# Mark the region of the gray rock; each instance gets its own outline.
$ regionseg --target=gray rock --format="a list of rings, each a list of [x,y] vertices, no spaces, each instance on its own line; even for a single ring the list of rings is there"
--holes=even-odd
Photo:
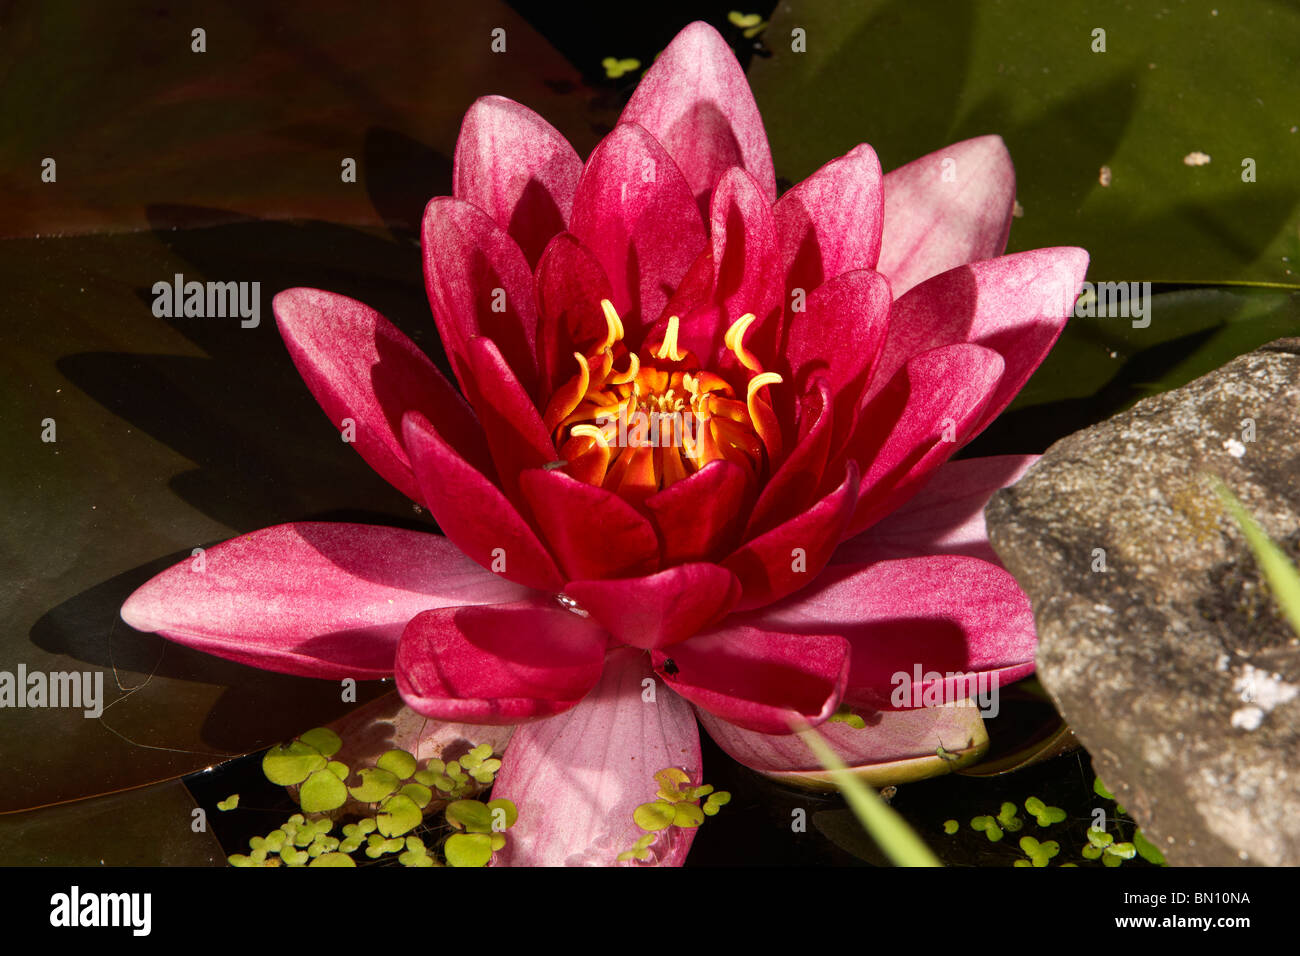
[[[1300,865],[1300,643],[1265,588],[1243,536],[1208,488],[1204,474],[1217,475],[1294,560],[1300,552],[1300,338],[1280,339],[1176,390],[1141,401],[1129,411],[1057,442],[1017,485],[996,494],[986,510],[990,541],[1033,602],[1039,635],[1038,675],[1093,758],[1099,775],[1173,865]]]

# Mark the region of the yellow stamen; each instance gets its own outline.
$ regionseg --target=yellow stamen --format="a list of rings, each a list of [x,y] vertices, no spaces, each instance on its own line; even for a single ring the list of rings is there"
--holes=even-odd
[[[762,371],[760,363],[743,347],[743,338],[749,328],[756,319],[756,315],[752,313],[746,313],[734,322],[724,335],[724,344],[726,348],[734,353],[742,365],[751,371],[758,372]]]
[[[676,315],[670,317],[663,341],[655,356],[661,360],[668,360],[679,363],[684,357],[680,352],[678,347],[679,319]]]
[[[636,353],[629,353],[629,367],[627,371],[618,375],[613,376],[608,379],[608,384],[621,385],[632,381],[637,377],[640,367],[640,360]]]
[[[595,440],[602,448],[609,448],[609,443],[601,429],[594,425],[588,424],[581,424],[570,427],[570,433],[572,437],[585,437]]]
[[[614,343],[622,340],[624,336],[624,327],[612,303],[606,299],[602,299],[600,303],[607,321],[607,338],[598,350],[602,351],[610,349]]]

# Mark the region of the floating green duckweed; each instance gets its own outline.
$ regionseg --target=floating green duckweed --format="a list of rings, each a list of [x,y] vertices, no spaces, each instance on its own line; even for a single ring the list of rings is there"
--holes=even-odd
[[[1065,821],[1067,814],[1062,808],[1046,805],[1042,800],[1035,796],[1028,797],[1024,804],[1026,812],[1033,816],[1040,827],[1046,827]]]
[[[304,811],[315,813],[331,811],[343,806],[347,802],[348,791],[342,781],[333,773],[326,769],[315,771],[303,784],[299,794],[299,801]]]
[[[943,825],[945,834],[953,835],[959,832],[960,826],[957,820],[953,819],[950,819],[945,821]]]
[[[484,833],[457,833],[448,838],[444,850],[448,864],[453,867],[483,867],[490,861],[493,850],[491,835]]]
[[[673,827],[692,829],[699,827],[707,816],[713,816],[730,801],[731,795],[725,791],[715,791],[711,785],[692,786],[690,775],[680,768],[670,767],[657,772],[652,776],[658,785],[656,800],[637,806],[633,812],[633,820],[639,828],[647,832],[631,848],[620,853],[616,859],[621,862],[636,860],[646,861],[652,858],[650,848],[659,833]],[[700,806],[701,798],[706,801]]]
[[[841,706],[829,719],[830,722],[844,723],[853,728],[860,730],[865,729],[866,725],[865,721],[862,717],[846,706]]]
[[[1055,841],[1040,842],[1033,837],[1025,836],[1020,839],[1019,843],[1021,850],[1028,856],[1028,861],[1017,861],[1016,865],[1029,865],[1040,868],[1047,867],[1050,860],[1058,855],[1060,850],[1059,844]]]
[[[327,728],[317,727],[303,734],[298,738],[302,743],[313,748],[326,758],[331,757],[342,748],[342,740],[337,734]]]
[[[290,786],[302,783],[314,772],[324,768],[327,762],[325,757],[314,748],[299,741],[294,741],[286,746],[271,747],[263,757],[262,768],[268,780],[279,786]]]
[[[396,853],[400,865],[414,867],[443,866],[442,862],[414,831],[425,822],[425,815],[448,808],[447,822],[470,840],[449,840],[450,853],[460,861],[451,865],[483,865],[508,842],[504,832],[519,819],[514,803],[501,797],[485,804],[471,797],[493,782],[501,764],[489,744],[475,747],[457,761],[429,760],[422,769],[410,751],[395,749],[383,753],[371,767],[357,768],[358,785],[346,786],[353,772],[346,762],[328,759],[343,750],[344,741],[327,728],[317,728],[286,744],[271,748],[263,757],[263,768],[269,780],[292,790],[304,812],[294,814],[267,835],[251,838],[249,853],[228,856],[231,866],[356,866],[353,854],[361,851],[372,861]],[[374,807],[373,815],[342,824],[340,836],[331,835],[335,812],[346,806],[349,797]],[[218,803],[222,810],[237,807],[238,794]],[[684,825],[703,810],[693,806],[682,816]],[[698,795],[717,801],[710,788],[699,788]]]
[[[221,811],[228,811],[236,809],[239,803],[239,794],[235,793],[223,800],[217,802],[217,808]]]
[[[987,815],[972,818],[970,825],[972,829],[985,833],[987,839],[991,842],[998,842],[1003,838],[1004,832],[994,817]]]
[[[395,749],[386,752],[377,759],[376,765],[379,769],[388,771],[401,780],[409,779],[415,772],[417,768],[417,762],[414,756],[405,750]]]
[[[364,803],[376,803],[396,792],[401,783],[400,778],[389,770],[382,768],[367,768],[359,771],[358,775],[361,779],[361,784],[348,788],[348,792],[357,800]]]
[[[1017,808],[1015,804],[1010,802],[1004,802],[1001,806],[997,818],[998,822],[1007,832],[1017,832],[1023,828],[1023,822],[1017,815]]]
[[[379,832],[387,837],[397,837],[405,834],[420,824],[423,819],[423,812],[408,795],[396,794],[389,797],[381,804],[376,818]]]
[[[626,58],[604,57],[601,62],[607,77],[613,79],[619,78],[629,72],[637,70],[641,66],[640,61],[634,58]]]

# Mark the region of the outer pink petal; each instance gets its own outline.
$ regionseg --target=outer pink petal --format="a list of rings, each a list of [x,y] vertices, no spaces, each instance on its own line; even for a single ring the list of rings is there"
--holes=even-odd
[[[341,430],[349,417],[355,425],[354,446],[371,467],[411,499],[423,501],[400,438],[401,415],[408,409],[420,410],[444,429],[448,439],[462,454],[481,458],[484,450],[476,421],[461,397],[414,343],[376,311],[353,299],[320,290],[298,288],[281,291],[272,301],[278,327],[290,354],[304,380],[334,425]]]
[[[691,563],[677,566],[646,577],[570,582],[564,590],[621,642],[645,649],[663,647],[680,642],[720,620],[735,606],[741,591],[739,581],[727,570],[709,563]]]
[[[843,722],[826,722],[817,731],[850,768],[880,767],[907,761],[928,762],[933,760],[939,747],[949,751],[959,751],[982,735],[980,710],[973,706],[945,706],[902,711],[867,711],[858,713],[868,723],[864,729],[856,729]],[[742,729],[699,708],[696,713],[710,737],[730,756],[751,769],[766,773],[823,775],[824,767],[798,735],[768,735]]]
[[[937,348],[914,357],[892,379],[889,386],[861,411],[858,428],[845,451],[847,455],[869,464],[863,477],[854,515],[845,535],[854,535],[899,506],[920,488],[926,478],[966,442],[980,425],[1002,375],[1004,363],[998,352],[975,345],[965,344]]]
[[[744,588],[744,594],[738,606],[743,611],[777,601],[809,583],[826,564],[854,510],[859,482],[856,462],[849,460],[844,481],[809,509],[762,535],[747,542],[722,563],[739,578]]]
[[[499,568],[503,577],[531,587],[554,592],[563,588],[563,578],[554,560],[531,527],[497,485],[457,453],[422,414],[413,411],[404,418],[403,436],[430,512],[442,531],[466,554],[485,568]]]
[[[859,564],[891,559],[942,554],[961,554],[1001,564],[988,541],[983,510],[995,492],[1016,483],[1040,456],[1036,455],[1007,455],[951,461],[939,468],[916,496],[859,535],[843,542],[832,557],[831,564]]]
[[[651,651],[656,672],[674,690],[694,704],[738,726],[761,733],[776,734],[793,732],[792,719],[816,725],[829,718],[838,707],[849,675],[849,646],[844,639],[827,632],[822,636],[807,634],[792,635],[737,623],[696,637],[679,645]]]
[[[882,177],[878,158],[870,146],[863,143],[844,156],[831,161],[783,195],[773,208],[786,278],[786,290],[802,289],[806,295],[823,283],[845,272],[876,267],[880,251],[883,214]]]
[[[531,599],[509,604],[427,611],[413,618],[403,632],[396,656],[397,687],[406,703],[415,710],[435,719],[476,723],[507,724],[561,713],[577,704],[599,680],[608,636],[597,624],[550,601]]]
[[[271,527],[224,542],[157,575],[132,594],[122,607],[122,619],[140,631],[155,631],[188,646],[258,668],[311,677],[373,679],[391,675],[398,638],[409,619],[426,609],[518,600],[529,592],[478,567],[443,536],[379,526],[305,522]]]
[[[506,846],[494,856],[494,865],[527,866],[612,865],[645,834],[632,819],[635,807],[654,800],[659,786],[652,775],[671,766],[685,770],[696,785],[701,782],[702,765],[697,725],[690,705],[661,686],[650,702],[644,698],[644,681],[653,679],[644,652],[620,647],[609,652],[600,684],[577,706],[561,716],[520,726],[515,730],[493,788],[492,797],[512,800],[520,816],[508,832]],[[651,846],[652,862],[675,867],[683,864],[696,830],[670,827]]]
[[[663,565],[710,558],[729,552],[737,543],[743,521],[749,482],[742,467],[720,458],[692,475],[667,487],[646,499],[645,504],[661,542]]]
[[[644,127],[662,143],[681,168],[703,211],[708,208],[709,194],[727,169],[738,165],[754,177],[770,203],[776,198],[774,167],[759,111],[743,72],[728,44],[711,25],[697,21],[686,26],[658,57],[642,79],[622,115],[621,122],[635,122]]]
[[[918,159],[884,176],[884,227],[879,269],[889,276],[896,297],[926,279],[960,265],[1001,255],[1006,248],[1015,196],[1015,175],[1010,156],[1000,136],[990,135],[962,141]]]
[[[742,620],[756,627],[784,630],[793,634],[843,634],[852,646],[852,665],[845,702],[881,710],[897,706],[890,697],[901,684],[896,675],[939,673],[953,700],[967,695],[970,674],[987,673],[1001,685],[1032,673],[1036,636],[1030,603],[1009,573],[994,564],[965,556],[943,555],[881,562],[870,565],[837,565],[826,569],[814,584],[789,600]]]
[[[617,495],[556,470],[532,469],[520,475],[520,485],[552,553],[556,555],[569,580],[583,580],[638,576],[651,573],[658,568],[659,546],[652,526],[639,512]]]
[[[613,298],[633,347],[639,346],[643,331],[658,318],[669,297],[706,244],[704,222],[680,170],[658,142],[640,126],[624,123],[616,127],[595,149],[585,167],[576,192],[570,230],[598,258],[613,287]]]
[[[467,392],[466,347],[471,338],[483,335],[494,342],[527,391],[533,392],[537,381],[536,356],[537,313],[531,268],[517,244],[486,212],[465,201],[450,197],[437,197],[427,205],[423,221],[422,240],[426,289],[441,338],[462,389]]]
[[[997,350],[1005,358],[1006,370],[975,434],[1008,405],[1051,349],[1070,314],[1088,263],[1088,253],[1075,247],[1038,249],[959,267],[926,281],[895,303],[876,381],[881,382],[915,354],[940,346],[969,342]]]
[[[582,167],[581,159],[566,139],[537,113],[505,97],[489,96],[478,99],[465,115],[455,149],[453,169],[453,195],[481,208],[515,239],[531,266],[536,264],[550,238],[565,229],[572,209],[573,195]]]

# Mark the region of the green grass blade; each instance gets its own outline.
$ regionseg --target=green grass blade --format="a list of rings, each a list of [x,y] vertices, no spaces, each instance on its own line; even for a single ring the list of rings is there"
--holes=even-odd
[[[806,744],[831,775],[834,782],[843,794],[852,811],[866,831],[897,866],[938,867],[944,866],[898,813],[882,800],[875,790],[864,784],[852,774],[821,735],[811,728],[805,726],[797,731]]]
[[[1214,489],[1225,506],[1241,528],[1267,581],[1269,588],[1295,631],[1300,635],[1300,574],[1282,551],[1263,531],[1228,488],[1216,479]]]

